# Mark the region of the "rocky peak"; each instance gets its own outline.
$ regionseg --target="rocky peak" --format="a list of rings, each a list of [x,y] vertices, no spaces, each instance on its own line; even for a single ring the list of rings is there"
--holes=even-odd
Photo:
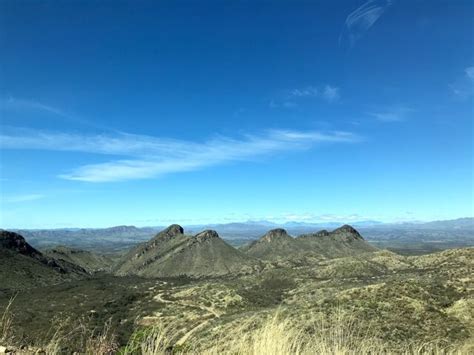
[[[334,230],[331,234],[333,236],[337,237],[341,237],[346,240],[356,239],[360,239],[363,240],[363,238],[356,229],[349,225],[343,225],[343,226]]]
[[[176,235],[180,234],[184,234],[184,230],[183,227],[177,224],[172,224],[163,231],[168,234],[173,236]]]
[[[156,234],[152,241],[167,240],[175,236],[182,234],[184,234],[184,229],[180,225],[174,224],[173,224]]]
[[[24,255],[30,256],[32,257],[41,256],[41,253],[31,246],[25,241],[24,237],[16,233],[3,230],[0,233],[0,248],[12,250]]]
[[[203,241],[214,239],[218,239],[220,238],[218,234],[215,230],[205,230],[205,231],[198,233],[195,237],[197,240],[202,242]]]
[[[146,252],[155,248],[162,243],[164,243],[180,235],[184,235],[184,229],[180,225],[174,224],[156,234],[150,241],[146,243],[145,247],[137,254],[135,255],[135,259],[141,255]]]
[[[281,228],[279,228],[271,230],[264,235],[261,240],[266,242],[270,242],[276,240],[282,239],[291,238],[288,234],[286,230]]]

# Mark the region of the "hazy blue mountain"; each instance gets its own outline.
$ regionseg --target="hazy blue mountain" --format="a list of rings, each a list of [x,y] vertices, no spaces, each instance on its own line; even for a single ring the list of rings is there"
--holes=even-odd
[[[404,246],[435,241],[438,248],[467,246],[474,245],[474,218],[469,217],[452,220],[427,222],[393,223],[389,224],[371,220],[350,223],[361,232],[368,241],[384,243],[383,247],[398,246],[402,242]],[[161,226],[143,227],[127,226],[117,226],[109,228],[76,228],[32,230],[14,230],[27,238],[32,246],[41,249],[53,248],[59,245],[65,245],[69,247],[95,251],[108,252],[123,251],[140,243],[148,241],[159,231],[165,228]],[[209,224],[184,226],[186,233],[195,234],[203,230],[210,229],[217,231],[222,238],[234,246],[245,244],[262,236],[270,229],[283,228],[292,236],[314,233],[324,229],[331,230],[340,227],[343,223],[335,222],[314,223],[298,222],[287,222],[279,225],[268,221],[263,220],[220,224]],[[449,244],[441,244],[445,242]]]

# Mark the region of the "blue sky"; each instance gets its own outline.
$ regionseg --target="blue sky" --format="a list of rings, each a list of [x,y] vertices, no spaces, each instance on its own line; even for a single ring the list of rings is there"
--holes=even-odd
[[[388,221],[448,219],[473,215],[473,102],[474,88],[473,22],[474,4],[470,1],[291,1],[126,1],[110,2],[2,1],[0,5],[0,33],[1,203],[0,226],[4,228],[99,227],[123,224],[145,225],[184,224],[254,220],[323,222],[327,221],[347,222],[370,219]]]

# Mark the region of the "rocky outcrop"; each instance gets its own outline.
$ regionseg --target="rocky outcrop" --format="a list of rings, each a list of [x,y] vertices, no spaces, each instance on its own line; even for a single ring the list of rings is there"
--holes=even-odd
[[[205,231],[198,233],[195,237],[199,242],[203,242],[212,240],[218,238],[216,239],[220,239],[220,238],[217,232],[213,230],[205,230]]]
[[[289,236],[286,230],[281,228],[277,228],[269,231],[259,240],[262,242],[272,242],[285,239],[291,238],[293,237]]]
[[[184,228],[181,226],[177,224],[173,224],[171,225],[162,232],[172,236],[182,234],[184,234]]]
[[[330,233],[330,236],[334,238],[339,238],[346,241],[355,240],[364,240],[364,239],[356,229],[349,225],[344,225],[341,227],[336,229]]]
[[[31,257],[38,259],[43,258],[42,254],[37,250],[27,243],[23,236],[14,232],[7,231],[3,229],[0,233],[0,248],[9,250],[26,256]]]

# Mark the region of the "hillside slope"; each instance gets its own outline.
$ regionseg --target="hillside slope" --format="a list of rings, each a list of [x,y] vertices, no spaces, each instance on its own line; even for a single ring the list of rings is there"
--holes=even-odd
[[[377,251],[378,249],[368,243],[359,233],[356,229],[348,225],[345,225],[330,232],[323,230],[316,233],[300,235],[296,239],[299,244],[305,250],[322,255],[329,258],[342,257],[360,254],[361,253]]]
[[[158,234],[148,242],[138,246],[122,258],[116,270],[117,275],[133,274],[146,277],[173,277],[185,275],[191,277],[213,277],[233,274],[248,273],[259,268],[259,262],[224,242],[215,231],[209,230],[200,233],[194,236],[185,235],[182,226],[173,225]]]
[[[81,267],[66,261],[57,260],[46,256],[28,244],[22,236],[16,233],[2,230],[0,233],[0,288],[5,289],[18,289],[53,284],[73,278],[78,278],[86,276],[87,272]]]
[[[288,235],[288,233],[283,229],[280,228],[271,230],[259,239],[244,247],[242,249],[246,254],[259,259],[272,261],[292,258],[304,252],[303,246],[294,238]]]
[[[57,246],[57,247],[50,249],[44,251],[44,255],[59,261],[59,260],[64,261],[77,265],[81,267],[89,273],[93,273],[101,271],[106,271],[110,270],[114,262],[112,258],[104,255],[95,253],[88,251],[72,248],[64,246]]]
[[[314,233],[301,235],[296,238],[290,237],[285,229],[275,229],[270,231],[261,238],[241,248],[246,254],[264,260],[272,261],[283,260],[293,260],[293,261],[307,257],[326,258],[334,258],[351,256],[363,253],[377,251],[378,249],[369,244],[353,227],[346,225],[329,232],[325,230]]]

